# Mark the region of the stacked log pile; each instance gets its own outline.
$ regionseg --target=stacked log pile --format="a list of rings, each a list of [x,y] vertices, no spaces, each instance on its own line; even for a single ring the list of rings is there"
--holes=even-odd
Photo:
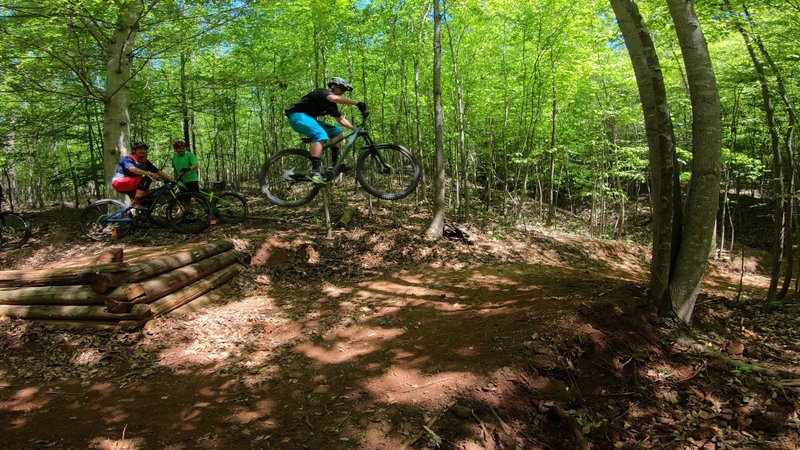
[[[70,267],[43,269],[0,271],[0,316],[28,319],[81,327],[133,329],[140,327],[149,320],[180,308],[198,298],[207,298],[206,293],[230,280],[241,271],[233,245],[225,239],[189,248],[169,249],[147,253],[135,253],[124,263],[122,248],[111,249],[96,257],[74,261]]]

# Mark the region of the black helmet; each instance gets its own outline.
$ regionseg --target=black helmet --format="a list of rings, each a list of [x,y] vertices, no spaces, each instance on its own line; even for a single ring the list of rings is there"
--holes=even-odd
[[[132,152],[138,149],[139,148],[143,148],[147,150],[149,150],[149,145],[145,143],[141,142],[137,143],[134,143],[131,149]]]
[[[346,91],[351,91],[353,90],[353,86],[346,80],[340,77],[334,77],[328,81],[328,87],[335,85],[339,86],[345,90]]]

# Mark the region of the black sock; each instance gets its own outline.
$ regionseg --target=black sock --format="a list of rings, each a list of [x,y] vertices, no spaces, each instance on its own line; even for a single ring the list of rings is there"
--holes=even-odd
[[[322,166],[322,162],[321,158],[317,157],[309,157],[309,158],[311,162],[312,171],[319,172],[321,172]]]

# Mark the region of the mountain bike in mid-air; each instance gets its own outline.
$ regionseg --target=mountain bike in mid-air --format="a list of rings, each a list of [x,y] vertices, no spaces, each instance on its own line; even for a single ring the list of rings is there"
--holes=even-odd
[[[0,198],[0,251],[20,248],[27,242],[31,232],[29,223],[21,214],[10,211],[3,211],[3,203]]]
[[[142,199],[142,204],[147,206],[147,209],[136,209],[114,199],[107,199],[99,200],[84,208],[80,216],[80,227],[84,235],[93,240],[99,241],[114,240],[120,239],[147,225],[151,220],[151,215],[164,196],[167,200],[165,213],[167,222],[176,232],[187,234],[197,234],[207,229],[210,224],[211,214],[211,206],[205,198],[199,194],[191,192],[180,193],[176,183],[161,180],[163,184]]]
[[[363,147],[357,157],[355,169],[355,176],[360,185],[371,195],[387,200],[398,200],[410,195],[416,188],[419,182],[421,171],[420,165],[411,151],[400,145],[388,143],[375,143],[368,132],[366,125],[368,113],[362,112],[363,121],[361,125],[340,139],[327,143],[325,149],[346,141],[337,159],[328,167],[324,174],[327,181],[332,181],[342,168],[346,158],[356,147],[356,143],[359,138],[363,138]],[[279,206],[294,207],[308,203],[316,196],[322,186],[311,181],[311,164],[308,151],[301,149],[288,149],[277,153],[266,161],[259,175],[260,191],[271,202]]]

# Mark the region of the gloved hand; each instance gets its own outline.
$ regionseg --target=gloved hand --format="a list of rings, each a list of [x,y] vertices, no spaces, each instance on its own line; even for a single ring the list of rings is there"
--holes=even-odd
[[[189,168],[183,168],[178,172],[182,175],[188,172],[189,172]]]
[[[358,102],[357,105],[356,105],[359,110],[363,113],[367,112],[367,105],[363,102]]]

